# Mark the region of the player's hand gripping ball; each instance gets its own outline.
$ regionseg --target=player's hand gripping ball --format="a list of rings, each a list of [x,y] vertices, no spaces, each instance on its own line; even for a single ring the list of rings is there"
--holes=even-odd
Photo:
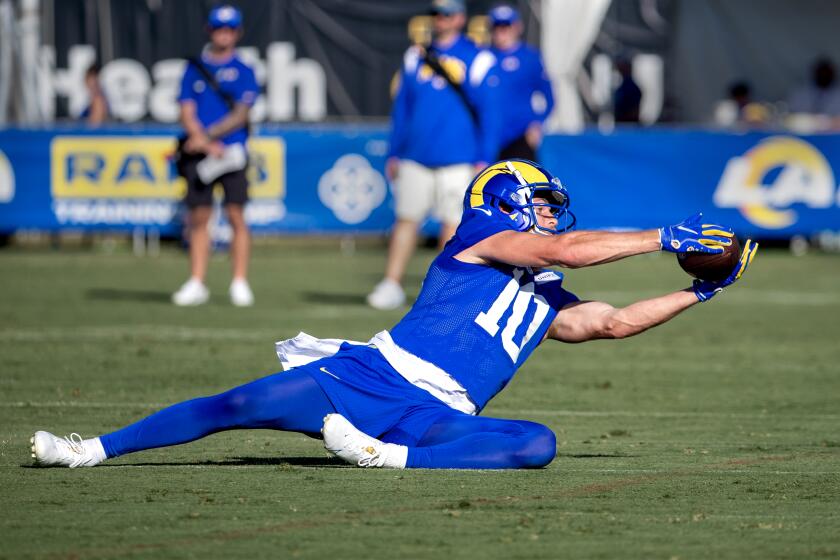
[[[709,300],[728,286],[740,279],[751,263],[758,249],[758,244],[748,239],[734,267],[724,279],[720,280],[716,280],[698,279],[693,282],[693,291],[700,302],[704,302]]]
[[[734,233],[730,228],[716,224],[703,224],[702,219],[702,213],[698,213],[673,226],[667,226],[659,229],[660,245],[662,250],[675,253],[695,253],[718,254],[722,253],[725,247],[731,245]]]
[[[728,277],[738,263],[741,253],[740,245],[737,238],[733,237],[729,246],[723,246],[723,252],[717,254],[697,253],[677,253],[677,259],[681,268],[690,275],[700,280],[721,281]]]

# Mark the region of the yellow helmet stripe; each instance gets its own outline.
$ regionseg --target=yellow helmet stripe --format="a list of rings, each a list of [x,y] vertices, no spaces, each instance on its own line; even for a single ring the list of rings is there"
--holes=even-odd
[[[488,167],[484,172],[475,179],[471,187],[470,202],[471,208],[482,206],[484,203],[483,189],[487,182],[492,178],[501,173],[509,173],[504,162],[501,162]]]
[[[483,190],[488,181],[500,173],[510,173],[506,165],[510,163],[520,172],[527,183],[545,183],[549,181],[549,178],[535,166],[519,161],[503,161],[490,166],[475,179],[472,185],[470,195],[470,204],[471,208],[482,206],[484,202]]]

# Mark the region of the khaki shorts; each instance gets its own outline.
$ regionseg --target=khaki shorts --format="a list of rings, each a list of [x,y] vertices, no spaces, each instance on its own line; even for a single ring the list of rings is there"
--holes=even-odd
[[[463,210],[463,198],[475,172],[471,164],[460,164],[434,168],[428,168],[410,160],[400,160],[398,175],[393,184],[397,218],[411,221],[422,222],[430,213],[443,224],[457,225],[460,221]]]

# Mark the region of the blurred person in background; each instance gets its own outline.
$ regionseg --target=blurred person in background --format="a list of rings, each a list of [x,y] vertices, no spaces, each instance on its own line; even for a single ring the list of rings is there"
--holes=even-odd
[[[722,126],[729,126],[742,128],[746,127],[761,126],[767,124],[770,119],[770,112],[765,104],[753,101],[751,85],[745,81],[738,81],[729,86],[728,97],[720,102],[715,109],[715,122]]]
[[[498,159],[517,158],[538,161],[537,154],[543,136],[543,124],[554,106],[554,101],[550,81],[544,69],[539,51],[521,41],[523,27],[520,16],[515,9],[507,5],[500,5],[490,11],[488,17],[491,29],[492,52],[496,57],[499,68],[500,85],[498,97],[501,117],[500,136],[501,149]]]
[[[430,11],[433,18],[433,41],[429,47],[411,46],[405,54],[392,111],[392,127],[386,173],[394,189],[396,221],[391,234],[385,276],[367,297],[368,304],[379,310],[395,309],[405,303],[405,294],[401,284],[406,267],[415,249],[420,225],[431,212],[441,223],[439,239],[441,247],[451,238],[460,220],[463,185],[468,184],[475,171],[482,168],[498,154],[498,107],[494,99],[498,78],[495,72],[495,59],[489,51],[481,49],[461,33],[466,21],[464,0],[433,0]]]
[[[840,127],[840,88],[837,84],[836,77],[836,69],[832,61],[827,58],[820,58],[814,63],[811,81],[793,92],[789,99],[789,111],[793,114],[803,114],[823,116],[829,118],[826,125],[820,128],[828,127],[835,128]]]
[[[89,104],[78,117],[85,121],[87,125],[94,127],[101,125],[109,118],[109,106],[106,98],[102,90],[99,78],[100,68],[98,64],[92,64],[85,73],[84,80],[84,84],[89,96]]]
[[[621,77],[621,82],[613,95],[613,110],[615,123],[639,123],[642,93],[638,85],[632,77],[632,63],[628,58],[620,57],[615,60],[615,67]]]
[[[180,172],[187,180],[186,202],[190,240],[191,278],[171,297],[178,306],[201,305],[209,299],[209,291],[204,283],[210,253],[211,243],[208,227],[213,207],[213,186],[219,182],[224,190],[226,215],[233,231],[231,250],[233,277],[229,292],[232,303],[237,306],[251,306],[255,299],[247,280],[247,273],[250,245],[250,234],[244,218],[244,207],[248,199],[247,163],[248,111],[257,98],[258,88],[253,70],[242,62],[235,54],[235,47],[242,34],[242,16],[238,10],[230,6],[222,6],[211,10],[208,20],[209,43],[204,49],[199,59],[190,59],[185,70],[178,99],[181,107],[181,122],[186,132],[179,161]]]

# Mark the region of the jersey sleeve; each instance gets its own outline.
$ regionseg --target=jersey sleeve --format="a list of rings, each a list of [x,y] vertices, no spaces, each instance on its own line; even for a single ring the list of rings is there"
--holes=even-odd
[[[573,293],[565,289],[562,284],[565,278],[564,273],[556,270],[548,269],[544,269],[534,271],[534,280],[537,286],[537,292],[546,297],[550,306],[554,309],[559,311],[566,305],[580,301],[579,297]]]
[[[505,218],[494,214],[485,214],[490,211],[482,208],[472,208],[465,213],[460,224],[457,229],[455,235],[446,248],[453,256],[489,237],[503,231],[516,231],[513,222],[508,223]]]
[[[237,102],[249,106],[253,106],[259,93],[259,89],[254,72],[251,68],[243,64],[240,73],[240,78],[237,83],[237,89],[235,93],[235,98]]]
[[[389,148],[388,157],[402,157],[407,144],[408,124],[411,108],[410,90],[412,85],[411,81],[419,63],[419,54],[416,48],[410,48],[406,53],[397,78],[397,87],[391,114],[392,126],[389,141]]]
[[[197,95],[194,87],[194,83],[198,77],[196,73],[197,72],[191,63],[187,62],[185,68],[185,70],[181,82],[179,94],[177,100],[180,103],[186,101],[197,101]]]

